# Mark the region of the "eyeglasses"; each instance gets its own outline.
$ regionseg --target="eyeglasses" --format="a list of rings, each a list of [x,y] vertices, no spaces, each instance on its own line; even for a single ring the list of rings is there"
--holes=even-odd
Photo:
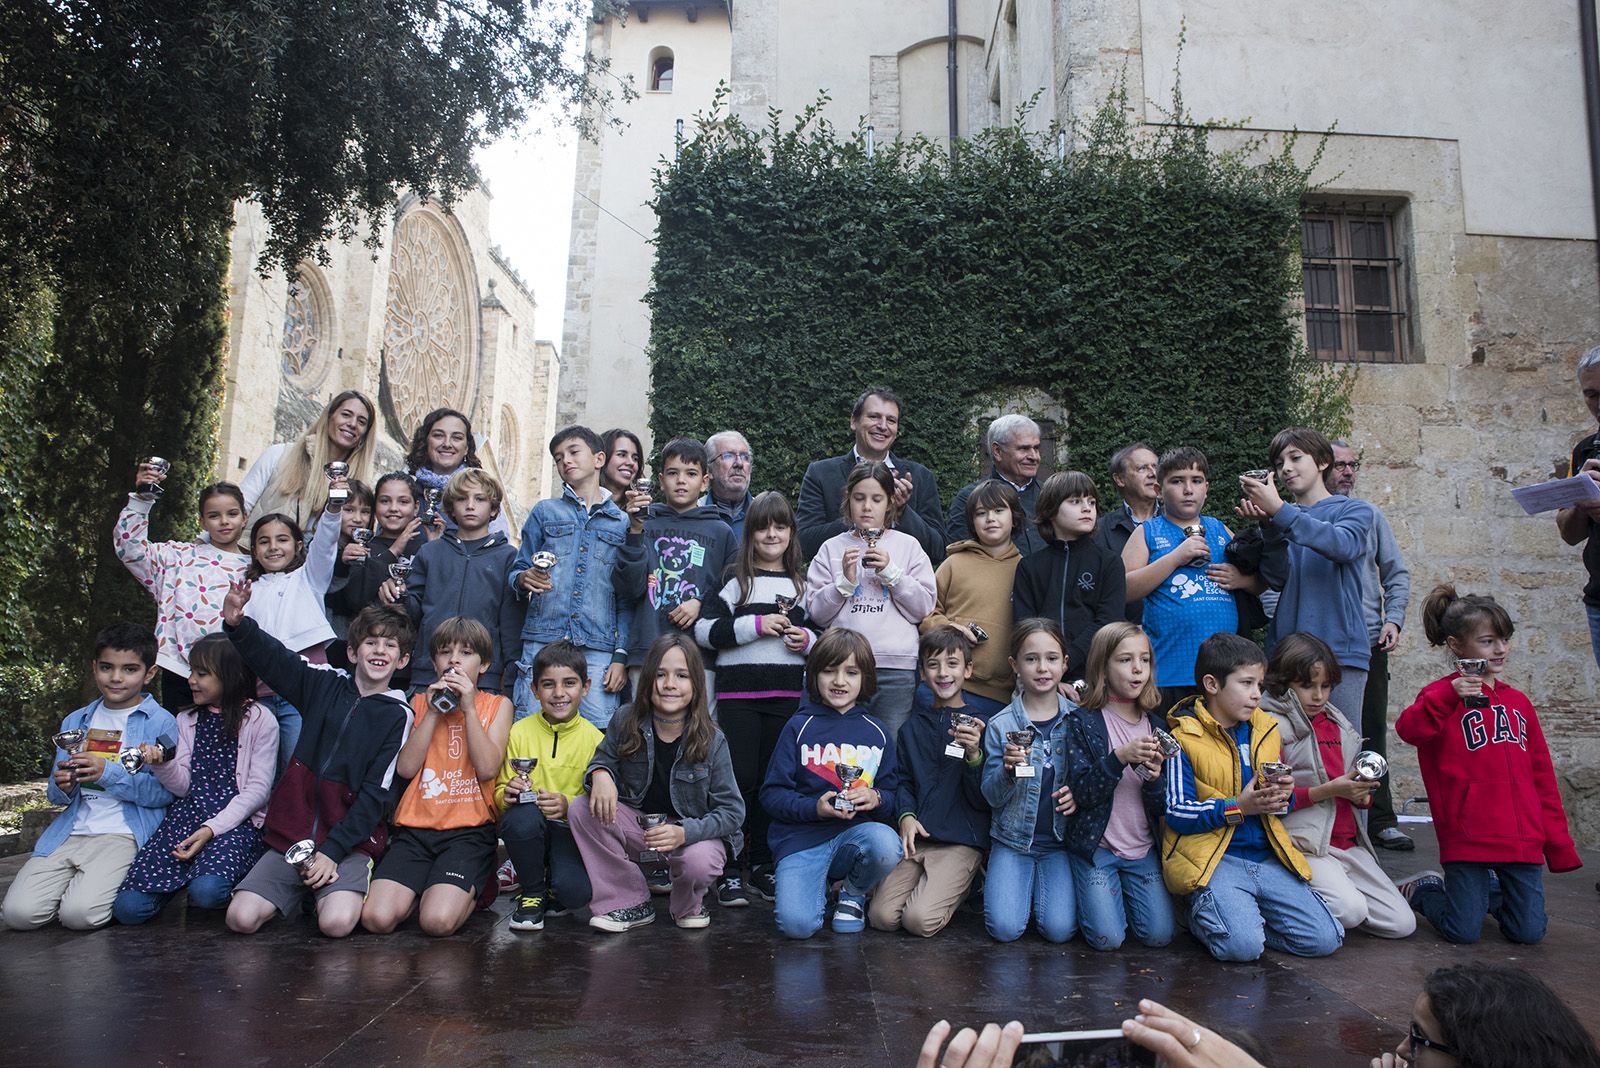
[[[1417,1023],[1413,1020],[1409,1026],[1409,1044],[1413,1053],[1413,1060],[1417,1049],[1428,1049],[1448,1057],[1459,1058],[1459,1054],[1451,1047],[1441,1042],[1430,1039],[1422,1033]]]
[[[748,451],[724,451],[717,454],[714,459],[730,464],[737,460],[746,464],[750,464],[753,459],[752,453]]]
[[[1335,461],[1332,465],[1335,468],[1349,469],[1355,471],[1360,469],[1361,465],[1360,461]]]

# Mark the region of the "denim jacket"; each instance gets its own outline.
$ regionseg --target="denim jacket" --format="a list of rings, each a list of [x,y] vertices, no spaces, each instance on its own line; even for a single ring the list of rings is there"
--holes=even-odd
[[[627,518],[613,499],[590,510],[570,487],[563,484],[561,496],[536,502],[523,526],[520,547],[507,578],[517,596],[529,605],[521,633],[523,643],[544,644],[564,638],[585,649],[611,653],[623,646],[627,632],[619,630],[621,611],[613,586],[616,557],[626,538]],[[531,597],[516,586],[517,577],[530,566],[532,554],[542,549],[555,553],[557,560],[552,573],[553,590]]]
[[[1023,696],[1019,695],[1006,708],[991,718],[984,730],[982,792],[992,807],[991,838],[998,843],[1022,852],[1028,852],[1032,846],[1041,789],[1040,776],[1017,779],[1002,765],[1006,732],[1032,728],[1036,734],[1030,753],[1030,762],[1037,769],[1042,767],[1044,746],[1050,745],[1056,770],[1055,788],[1070,785],[1068,760],[1072,729],[1072,714],[1077,707],[1058,694],[1059,708],[1064,714],[1048,737],[1038,737],[1038,728],[1029,718],[1022,705]],[[1065,842],[1067,816],[1056,811],[1053,826],[1055,836]]]
[[[726,844],[731,858],[742,852],[745,804],[733,771],[727,740],[719,727],[716,731],[704,762],[686,761],[681,744],[671,774],[669,793],[685,834],[685,845],[721,838]],[[654,728],[648,715],[640,722],[641,744],[625,757],[618,756],[630,718],[625,709],[612,719],[589,764],[584,781],[585,790],[591,793],[590,780],[595,769],[604,768],[615,780],[619,803],[638,809],[654,775]]]
[[[137,845],[141,848],[161,822],[174,797],[148,768],[131,774],[113,757],[108,759],[99,782],[107,796],[122,802],[122,810]],[[124,728],[121,743],[124,749],[155,741],[164,735],[176,740],[178,731],[175,718],[146,693],[140,705],[132,710]],[[66,805],[40,837],[33,852],[37,856],[48,856],[71,835],[84,795],[84,787],[79,785],[69,795],[56,787],[53,774],[47,785],[48,801]],[[60,730],[88,728],[100,703],[100,699],[70,714],[62,722]],[[52,769],[70,755],[57,747]]]

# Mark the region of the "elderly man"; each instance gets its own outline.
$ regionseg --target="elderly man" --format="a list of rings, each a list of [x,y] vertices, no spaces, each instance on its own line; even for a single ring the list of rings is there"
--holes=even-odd
[[[988,478],[1003,479],[1017,491],[1027,520],[1024,529],[1013,530],[1013,540],[1020,552],[1026,555],[1043,548],[1046,542],[1034,523],[1039,487],[1037,476],[1041,453],[1041,434],[1038,424],[1024,415],[1013,413],[1000,416],[990,424],[985,435],[985,443],[992,463]],[[974,482],[958,491],[950,507],[945,523],[948,540],[953,543],[972,537],[966,517],[967,501],[978,483]]]
[[[896,528],[916,538],[935,565],[943,559],[946,542],[941,505],[934,474],[921,465],[890,453],[900,431],[901,407],[897,394],[881,386],[864,392],[854,404],[850,424],[855,440],[853,448],[843,455],[810,463],[805,473],[798,499],[797,514],[802,550],[809,560],[825,540],[846,530],[841,514],[844,484],[851,470],[863,461],[885,462],[895,474],[896,490],[893,503],[899,511]]]
[[[741,542],[745,516],[752,499],[750,485],[753,466],[753,454],[747,439],[738,431],[724,430],[713,434],[705,443],[709,460],[711,481],[708,492],[700,499],[700,505],[715,508],[721,517],[732,529],[736,543]]]
[[[1584,544],[1582,557],[1588,574],[1588,580],[1583,592],[1590,630],[1593,655],[1600,665],[1600,504],[1587,504],[1561,509],[1557,516],[1558,531],[1567,545]],[[1580,389],[1591,416],[1600,422],[1600,345],[1586,352],[1577,363],[1577,376]],[[1600,431],[1589,435],[1577,443],[1572,454],[1569,469],[1571,475],[1584,473],[1600,482]]]
[[[1125,446],[1113,454],[1109,463],[1109,475],[1124,503],[1100,517],[1094,536],[1102,548],[1119,557],[1132,534],[1140,524],[1161,512],[1160,491],[1157,476],[1159,456],[1146,442],[1138,441]],[[1128,598],[1124,617],[1130,622],[1142,622],[1143,599]]]
[[[1371,659],[1362,705],[1362,722],[1358,725],[1369,749],[1386,756],[1388,733],[1388,655],[1398,642],[1410,596],[1410,576],[1388,523],[1381,510],[1374,508],[1375,518],[1368,535],[1361,572],[1361,599],[1371,643]],[[1414,841],[1399,829],[1387,776],[1373,796],[1367,828],[1375,844],[1386,849],[1406,851],[1414,849]],[[1360,462],[1354,449],[1345,441],[1333,441],[1332,490],[1336,493],[1352,496]]]

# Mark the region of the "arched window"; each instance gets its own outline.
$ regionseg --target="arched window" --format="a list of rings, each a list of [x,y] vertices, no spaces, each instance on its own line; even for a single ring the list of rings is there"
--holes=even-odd
[[[648,85],[651,92],[671,92],[673,87],[674,65],[674,57],[670,48],[658,47],[650,53]]]

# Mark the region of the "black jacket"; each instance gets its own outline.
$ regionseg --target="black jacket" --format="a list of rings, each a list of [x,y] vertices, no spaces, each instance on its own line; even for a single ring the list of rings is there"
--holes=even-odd
[[[1102,515],[1092,536],[1106,551],[1120,558],[1125,545],[1140,524],[1133,517],[1127,506],[1123,504]],[[1142,623],[1143,598],[1127,601],[1125,612],[1126,621],[1136,623]]]
[[[1074,707],[1069,716],[1070,740],[1066,778],[1078,807],[1077,814],[1066,822],[1066,847],[1084,860],[1092,860],[1109,822],[1116,788],[1126,768],[1110,750],[1108,733],[1101,710]],[[1160,823],[1165,807],[1166,778],[1165,774],[1142,784],[1140,794],[1154,844],[1161,841]],[[1160,711],[1151,711],[1149,717],[1152,728],[1166,729],[1166,720]]]
[[[803,554],[807,560],[813,558],[824,541],[846,530],[841,514],[844,487],[849,474],[858,462],[853,449],[844,455],[811,463],[806,470],[798,496],[797,519]],[[911,479],[914,488],[907,509],[896,521],[895,528],[916,538],[935,566],[944,558],[947,541],[942,510],[935,477],[925,466],[890,454],[895,470]]]
[[[510,694],[521,649],[521,630],[527,608],[505,580],[517,552],[502,533],[492,533],[470,550],[454,532],[449,531],[423,546],[416,554],[401,603],[417,626],[417,639],[411,666],[411,681],[414,686],[428,686],[438,678],[428,649],[432,632],[446,619],[459,616],[472,618],[483,624],[491,637],[492,661],[477,685],[486,692]]]
[[[1013,542],[1024,556],[1044,548],[1046,540],[1036,525],[1036,509],[1040,485],[1036,477],[1018,494],[1026,519],[1025,524],[1013,530]],[[967,501],[978,484],[974,481],[958,490],[948,511],[945,526],[947,540],[950,545],[973,537],[966,518]],[[991,466],[987,479],[1003,479],[997,470]]]
[[[1090,642],[1098,628],[1125,618],[1125,572],[1121,558],[1105,550],[1091,534],[1066,543],[1051,539],[1043,550],[1025,557],[1018,566],[1013,587],[1013,614],[1017,621],[1038,616],[1058,623],[1067,642],[1069,680],[1082,675]]]

